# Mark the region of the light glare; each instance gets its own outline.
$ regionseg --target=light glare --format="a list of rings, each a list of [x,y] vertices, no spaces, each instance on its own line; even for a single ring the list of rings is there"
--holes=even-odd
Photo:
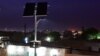
[[[48,36],[45,40],[49,42],[51,42],[51,38],[49,37]]]
[[[24,43],[28,43],[28,39],[29,41],[28,37],[25,37],[24,41],[26,42]]]

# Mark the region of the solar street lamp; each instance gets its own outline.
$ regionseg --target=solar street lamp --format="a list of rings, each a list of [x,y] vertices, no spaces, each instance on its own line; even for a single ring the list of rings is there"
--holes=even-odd
[[[38,21],[37,18],[41,16],[44,17],[42,16],[47,16],[47,2],[39,2],[37,3],[26,3],[26,6],[25,7],[23,16],[28,17],[26,16],[31,17],[35,16],[34,17],[34,24],[35,22],[34,31],[34,40],[30,41],[34,43],[35,48],[35,52],[34,56],[37,56],[36,51],[36,42],[40,42],[37,40],[37,28],[39,21],[40,23],[40,18]]]

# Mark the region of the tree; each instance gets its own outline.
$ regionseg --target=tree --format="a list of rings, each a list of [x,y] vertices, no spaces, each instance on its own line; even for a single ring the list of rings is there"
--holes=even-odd
[[[48,35],[46,33],[42,32],[37,32],[37,40],[42,40],[40,41],[44,40],[44,38]],[[29,33],[31,34],[30,37],[30,41],[33,40],[34,40],[34,36],[33,32]]]
[[[37,34],[37,38],[38,40],[42,40],[48,35],[46,33],[42,32],[38,32]]]
[[[100,32],[95,28],[92,27],[87,29],[83,32],[82,37],[82,39],[87,40],[92,40],[97,39],[97,34]]]
[[[52,40],[53,41],[59,41],[60,39],[61,34],[59,32],[53,31],[54,32],[50,32],[46,35],[49,36]]]
[[[63,34],[63,38],[65,39],[69,39],[73,38],[73,35],[71,31],[64,31]]]

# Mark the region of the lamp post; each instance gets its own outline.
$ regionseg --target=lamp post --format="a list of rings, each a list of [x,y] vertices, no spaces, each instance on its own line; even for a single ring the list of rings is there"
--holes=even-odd
[[[30,41],[33,42],[34,46],[34,53],[35,51],[34,56],[37,56],[36,52],[36,48],[37,48],[36,44],[40,42],[40,41],[37,40],[37,29],[38,23],[39,23],[41,19],[37,20],[38,16],[46,16],[47,14],[47,2],[40,2],[36,3],[27,3],[25,9],[23,17],[24,16],[34,16],[35,21],[34,19],[34,26],[35,24],[34,29],[34,40]]]
[[[37,28],[39,23],[42,19],[37,20],[37,18],[38,18],[36,14],[37,12],[36,8],[34,11],[34,19],[35,17],[34,24],[35,24],[34,29],[34,40],[30,42],[33,42],[34,46],[34,56],[37,56],[37,52],[36,54],[37,50],[35,49],[37,49],[36,44],[36,42],[39,43],[42,41],[38,41],[37,38]],[[37,7],[37,6],[38,5],[34,6]]]
[[[34,34],[35,36],[33,37],[35,37],[34,41],[37,41],[37,21],[38,23],[37,18],[37,14],[36,16],[37,10],[35,8],[34,13],[35,17],[34,15],[35,19],[34,23],[35,22],[34,32],[35,30]],[[36,7],[36,6],[35,5],[35,7]]]
[[[34,13],[35,17],[35,21],[33,22],[35,22],[34,33],[34,42],[35,40],[34,45],[34,56],[38,56],[37,55],[36,51],[37,53],[36,48],[37,35],[37,25],[38,27],[37,21],[38,23],[37,18],[37,14],[36,16],[37,10],[35,8]],[[34,6],[37,7],[37,6],[38,5]]]

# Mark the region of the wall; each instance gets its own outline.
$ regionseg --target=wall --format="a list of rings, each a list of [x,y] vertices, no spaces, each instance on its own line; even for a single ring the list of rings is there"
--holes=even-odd
[[[7,52],[8,56],[34,56],[34,48],[30,48],[29,46],[21,46],[9,45],[7,48]],[[37,48],[37,56],[65,56],[65,49],[59,48],[50,48],[44,47],[41,47]]]

